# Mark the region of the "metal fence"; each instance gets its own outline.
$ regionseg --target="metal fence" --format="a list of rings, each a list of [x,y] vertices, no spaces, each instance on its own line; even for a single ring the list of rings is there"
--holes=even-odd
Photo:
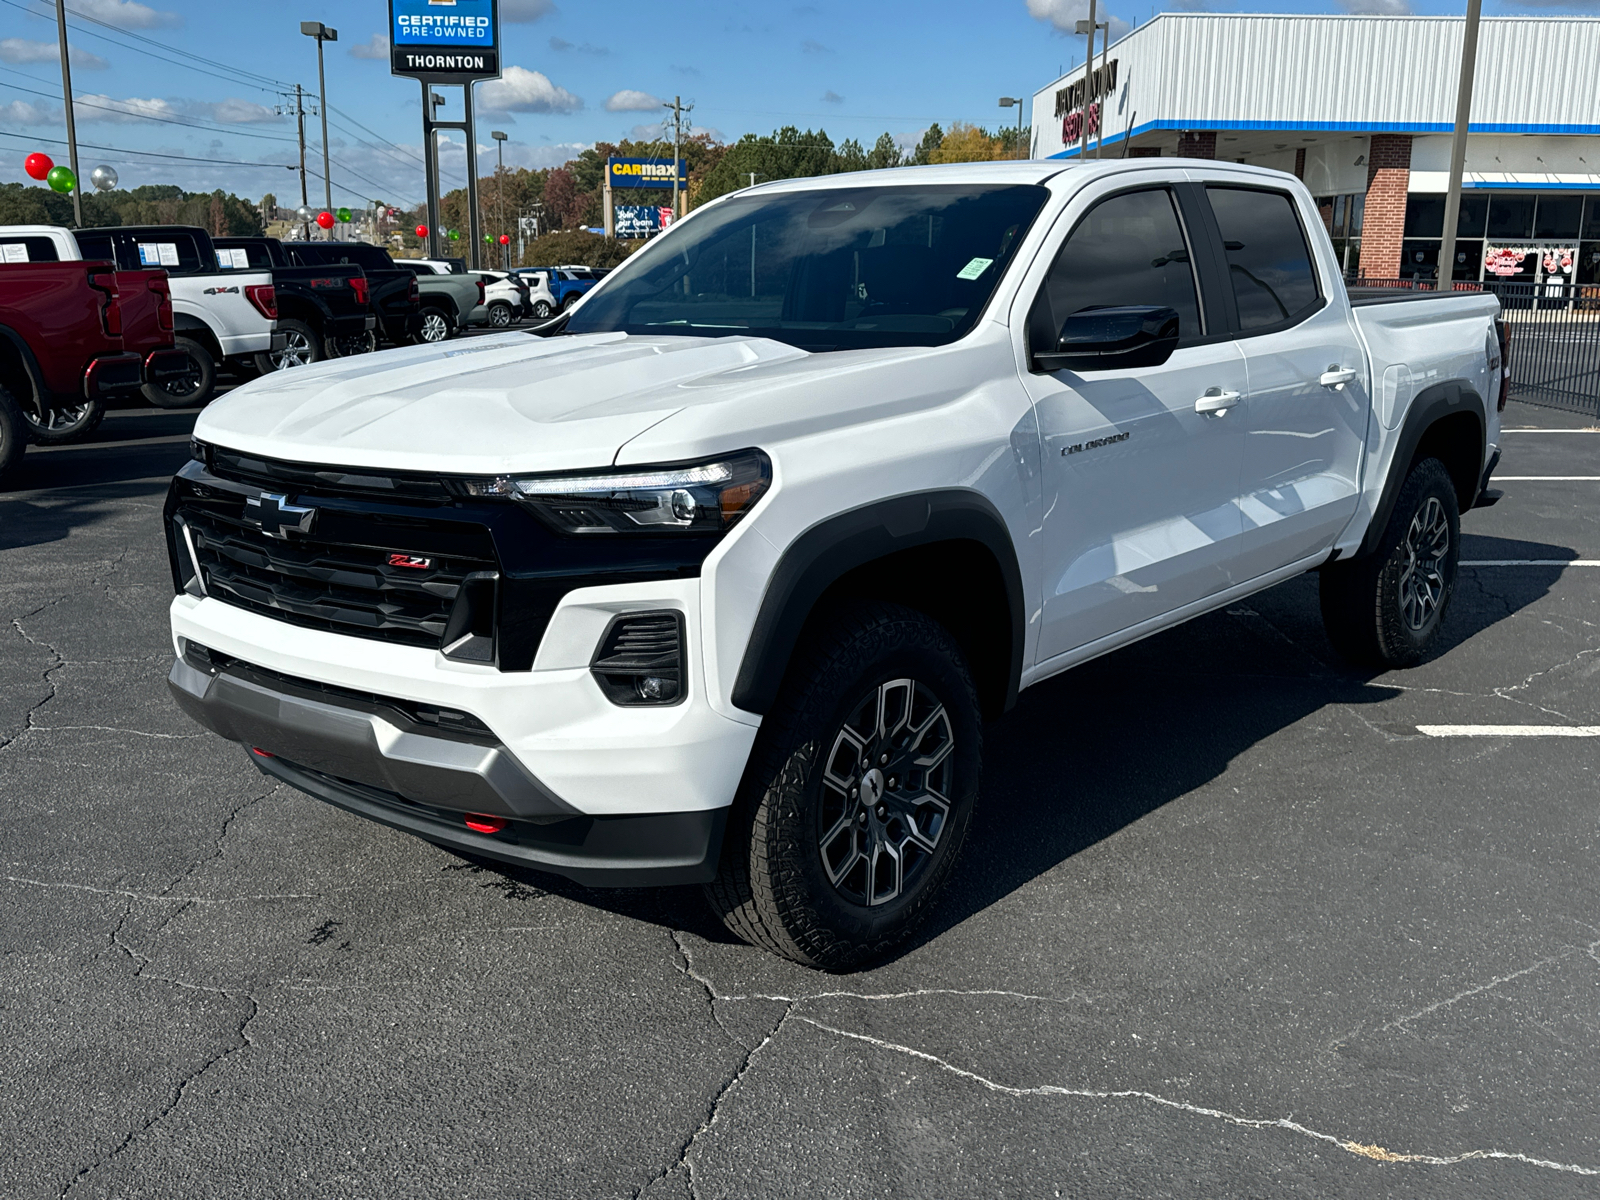
[[[1600,285],[1489,281],[1480,283],[1456,281],[1455,291],[1490,292],[1499,298],[1510,336],[1511,397],[1537,405],[1600,416]],[[1350,281],[1352,286],[1433,290],[1432,280],[1364,278]]]

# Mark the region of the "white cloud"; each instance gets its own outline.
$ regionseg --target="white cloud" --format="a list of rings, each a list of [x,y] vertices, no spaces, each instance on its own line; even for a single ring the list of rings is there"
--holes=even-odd
[[[75,0],[74,9],[77,13],[129,29],[153,28],[181,24],[181,17],[176,13],[156,10],[135,0]]]
[[[502,0],[499,11],[502,21],[514,23],[531,23],[555,11],[556,7],[552,0]]]
[[[238,98],[229,98],[218,102],[184,101],[181,108],[186,115],[203,117],[222,124],[256,124],[281,122],[283,118],[272,109],[251,101]]]
[[[1050,24],[1059,34],[1069,37],[1078,37],[1075,31],[1077,20],[1088,20],[1088,0],[1026,0],[1028,14],[1035,19]],[[1109,14],[1105,8],[1097,6],[1096,23],[1108,22],[1111,41],[1116,41],[1132,28],[1127,21]],[[1096,31],[1096,51],[1099,52],[1100,38],[1108,31]]]
[[[232,125],[276,123],[282,120],[273,110],[255,102],[238,98],[229,98],[219,101],[149,98],[118,98],[97,94],[86,94],[75,97],[75,113],[78,121],[119,124],[144,123],[150,119],[163,120],[197,119]]]
[[[664,102],[654,95],[637,90],[625,89],[615,93],[605,102],[605,110],[609,112],[652,112],[664,107]]]
[[[350,56],[358,59],[377,60],[387,60],[390,55],[390,38],[382,33],[374,33],[367,42],[352,45],[349,50]]]
[[[13,101],[4,105],[0,105],[0,126],[15,127],[61,124],[61,108],[33,104],[25,101]]]
[[[1413,12],[1411,4],[1406,0],[1338,0],[1339,6],[1345,12],[1358,15],[1407,15]]]
[[[542,73],[517,66],[505,67],[502,78],[482,84],[477,92],[480,105],[485,111],[502,112],[572,113],[583,109],[582,99],[554,83]]]
[[[0,61],[14,64],[59,63],[59,48],[56,42],[38,42],[17,38],[0,39]],[[109,63],[103,58],[73,45],[70,51],[72,65],[75,69],[92,70],[108,69]]]

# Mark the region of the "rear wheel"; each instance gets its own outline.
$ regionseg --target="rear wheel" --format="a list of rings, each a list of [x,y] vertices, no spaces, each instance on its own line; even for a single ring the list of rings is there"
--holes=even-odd
[[[532,314],[535,319],[541,320],[548,319],[552,314],[553,310],[551,304],[547,301],[542,299],[535,302],[532,307]]]
[[[277,331],[285,335],[285,341],[283,349],[257,353],[255,359],[257,369],[264,374],[313,364],[325,357],[322,340],[314,328],[304,321],[284,318],[277,321]]]
[[[7,389],[0,387],[0,486],[3,482],[10,469],[19,462],[25,450],[26,427],[20,408]]]
[[[445,340],[451,335],[453,322],[443,310],[435,307],[428,307],[421,311],[419,327],[415,339],[419,344],[436,343]]]
[[[21,416],[26,426],[29,439],[40,445],[56,445],[86,438],[96,429],[105,415],[106,405],[103,397],[90,400],[83,400],[65,408],[43,409],[34,401],[21,408]]]
[[[494,328],[504,328],[509,327],[513,320],[513,312],[511,306],[504,302],[495,302],[490,304],[488,311],[488,324]]]
[[[180,335],[175,338],[175,346],[186,353],[189,361],[183,374],[156,384],[143,384],[142,392],[148,402],[160,408],[180,408],[201,405],[209,401],[215,389],[216,363],[208,349],[201,343],[192,338]]]
[[[1325,629],[1338,652],[1354,665],[1380,669],[1410,667],[1422,661],[1439,635],[1454,587],[1458,568],[1460,532],[1458,502],[1454,484],[1443,463],[1431,457],[1413,466],[1404,483],[1383,535],[1373,553],[1348,563],[1332,564],[1321,573],[1320,596]]]
[[[374,352],[377,348],[377,340],[375,332],[369,330],[359,334],[329,339],[326,344],[330,357],[349,357]]]
[[[582,298],[582,293],[573,293],[566,298],[561,305],[562,311],[567,311],[574,307]]]
[[[926,916],[960,849],[975,802],[981,759],[979,703],[958,646],[944,627],[917,611],[890,604],[865,604],[840,613],[802,647],[778,702],[764,723],[730,820],[718,877],[705,888],[709,901],[731,931],[760,947],[803,964],[839,971],[883,955],[905,941]]]

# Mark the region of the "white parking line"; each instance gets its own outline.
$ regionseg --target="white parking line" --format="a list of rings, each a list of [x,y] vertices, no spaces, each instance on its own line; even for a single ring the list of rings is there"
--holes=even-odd
[[[1458,565],[1462,567],[1512,567],[1529,566],[1552,567],[1600,567],[1600,559],[1590,560],[1461,560]]]
[[[1502,434],[1595,434],[1600,433],[1600,427],[1593,427],[1577,429],[1551,429],[1531,427],[1502,429]]]
[[[1524,481],[1600,481],[1600,475],[1588,475],[1580,476],[1573,475],[1569,476],[1493,476],[1493,482]]]
[[[1509,725],[1417,725],[1417,730],[1421,735],[1433,737],[1600,737],[1600,726]]]

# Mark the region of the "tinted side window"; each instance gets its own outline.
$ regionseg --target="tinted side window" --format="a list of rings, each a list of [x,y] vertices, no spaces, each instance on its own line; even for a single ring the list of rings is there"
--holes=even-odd
[[[1223,237],[1231,285],[1236,299],[1241,329],[1248,330],[1273,325],[1296,318],[1315,305],[1320,297],[1307,243],[1290,197],[1286,193],[1210,186],[1206,190]]]
[[[0,263],[45,262],[54,262],[59,260],[54,241],[50,237],[34,236],[16,236],[6,238],[0,242]]]
[[[75,236],[82,257],[87,260],[105,260],[118,261],[112,235],[83,232],[77,232]],[[130,269],[127,264],[119,261],[119,268]],[[135,260],[134,267],[138,265]]]
[[[1121,306],[1165,306],[1178,312],[1180,339],[1190,342],[1202,335],[1196,287],[1187,243],[1170,193],[1163,188],[1115,195],[1099,203],[1078,224],[1062,248],[1047,277],[1045,287],[1052,318],[1049,329],[1058,330],[1067,317],[1084,309]]]

